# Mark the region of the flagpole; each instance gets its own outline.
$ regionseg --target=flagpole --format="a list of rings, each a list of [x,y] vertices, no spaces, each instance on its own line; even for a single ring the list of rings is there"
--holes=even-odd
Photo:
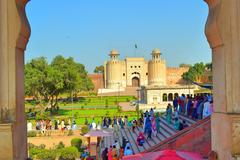
[[[136,43],[135,46],[135,57],[137,57],[137,48],[138,48]]]

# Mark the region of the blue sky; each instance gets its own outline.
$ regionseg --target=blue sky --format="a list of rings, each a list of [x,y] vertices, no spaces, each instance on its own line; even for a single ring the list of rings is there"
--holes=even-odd
[[[33,58],[41,56],[47,57],[49,61],[56,55],[72,56],[77,61],[84,64],[89,72],[91,73],[96,66],[101,64],[108,59],[108,54],[111,49],[117,49],[121,54],[120,58],[135,56],[142,56],[148,59],[152,58],[150,54],[153,48],[160,48],[163,56],[167,61],[167,66],[177,66],[181,63],[188,63],[192,64],[200,61],[207,62],[211,62],[211,52],[204,34],[204,28],[208,12],[207,6],[203,0],[109,0],[31,0],[28,4],[26,9],[32,32],[28,46],[25,55],[26,62]],[[135,54],[134,46],[135,44],[139,45]]]

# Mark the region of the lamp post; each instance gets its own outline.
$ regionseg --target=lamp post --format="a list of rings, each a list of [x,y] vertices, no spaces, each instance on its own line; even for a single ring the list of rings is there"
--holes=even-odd
[[[138,99],[136,104],[137,118],[138,120],[139,118],[139,105],[140,97],[140,93],[141,89],[139,87],[137,90],[138,96],[137,100]]]
[[[120,82],[117,82],[118,86],[117,101],[117,106],[118,104],[120,93]]]

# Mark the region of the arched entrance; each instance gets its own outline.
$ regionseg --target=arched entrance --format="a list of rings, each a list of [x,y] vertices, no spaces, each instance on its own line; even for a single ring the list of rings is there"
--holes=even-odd
[[[132,87],[139,87],[140,85],[140,79],[137,77],[133,77],[132,80]]]

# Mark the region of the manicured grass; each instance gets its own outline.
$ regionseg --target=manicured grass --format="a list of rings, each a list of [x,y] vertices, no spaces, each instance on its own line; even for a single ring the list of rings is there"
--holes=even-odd
[[[68,110],[60,109],[57,115],[47,117],[52,120],[62,120],[75,119],[76,123],[79,125],[85,124],[84,123],[86,118],[87,118],[89,123],[92,122],[93,117],[95,121],[96,122],[100,122],[102,121],[102,117],[109,117],[113,118],[115,116],[128,116],[130,120],[137,117],[137,113],[132,111],[130,112],[118,112],[118,110],[116,109],[100,109],[92,110],[94,109],[76,110]],[[28,120],[31,121],[35,126],[35,120]]]
[[[115,116],[128,116],[130,120],[137,117],[137,113],[135,112],[120,112],[117,108],[117,102],[129,102],[136,99],[132,96],[123,96],[117,97],[113,96],[105,97],[99,97],[95,96],[97,97],[80,97],[72,103],[68,103],[61,101],[59,103],[59,107],[60,107],[59,111],[57,115],[49,116],[49,119],[54,120],[60,120],[64,119],[66,120],[74,118],[77,124],[80,125],[84,124],[85,120],[85,118],[89,118],[88,119],[89,124],[92,120],[94,117],[95,122],[100,122],[102,121],[101,117],[105,117],[107,116],[112,118]],[[28,107],[26,107],[26,111],[27,113],[29,107],[34,109],[34,103],[32,102],[27,102],[24,104]],[[34,124],[35,124],[35,120],[29,120]]]
[[[112,106],[116,107],[118,102],[129,102],[135,100],[135,97],[133,96],[122,96],[118,97],[114,96],[106,96],[104,97],[96,96],[94,97],[79,97],[73,102],[75,103],[67,102],[63,102],[63,100],[60,100],[58,104],[59,104],[59,107],[67,107],[69,106],[74,107],[72,106],[80,107],[81,109],[82,105],[84,108],[89,106],[92,107],[94,106],[99,107],[99,106],[103,107],[108,106],[108,107]],[[33,107],[35,104],[35,102],[33,101],[27,101],[29,102],[25,102],[25,106],[29,107]]]
[[[116,109],[94,109],[78,110],[67,110],[61,109],[58,111],[58,115],[61,116],[66,116],[83,117],[99,117],[110,116],[110,117],[126,115],[134,115],[137,113],[133,111],[125,112],[120,112]]]

